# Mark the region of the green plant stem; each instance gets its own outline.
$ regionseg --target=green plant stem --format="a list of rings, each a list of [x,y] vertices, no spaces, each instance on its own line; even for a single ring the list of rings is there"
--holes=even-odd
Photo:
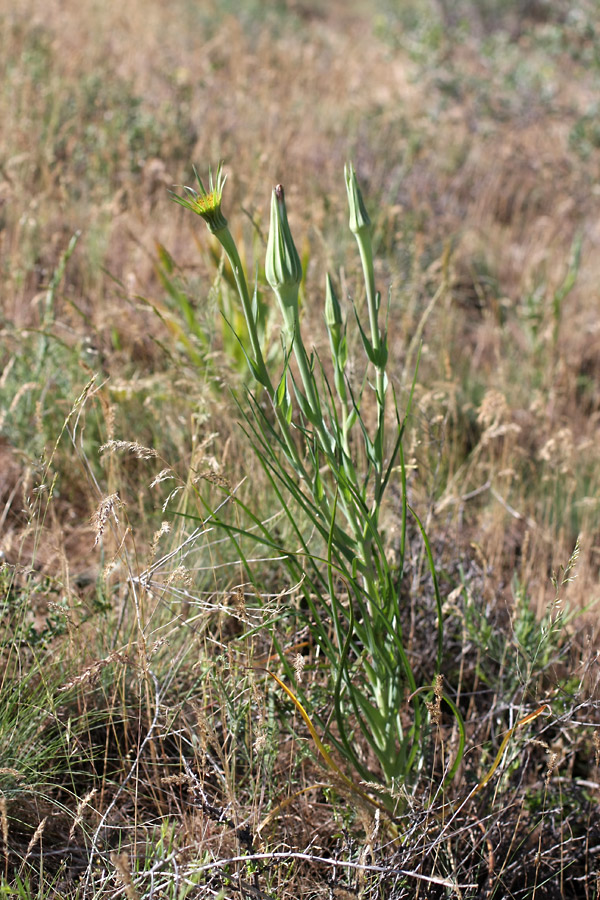
[[[371,243],[369,234],[359,233],[356,237],[358,245],[365,282],[370,329],[373,348],[376,353],[380,350],[381,344],[381,337],[378,324],[378,313],[376,301],[376,295]]]
[[[228,227],[219,230],[215,235],[223,247],[231,265],[248,330],[256,369],[255,376],[268,392],[274,407],[276,417],[284,439],[288,457],[298,473],[305,481],[309,481],[308,473],[299,455],[291,434],[289,426],[282,411],[275,402],[275,390],[266,366],[259,338],[247,284],[237,247]],[[322,511],[328,516],[328,505]]]
[[[270,396],[274,397],[274,390],[264,359],[253,312],[252,305],[245,276],[235,242],[227,226],[219,230],[215,235],[223,247],[231,265],[246,321],[259,382],[269,391]]]
[[[301,379],[311,411],[313,415],[315,424],[322,438],[327,435],[323,422],[323,418],[320,403],[314,382],[314,377],[301,336],[299,316],[297,308],[293,312],[293,333],[292,337],[294,353]],[[330,445],[330,435],[325,444],[325,448]]]
[[[378,321],[378,300],[375,285],[372,246],[369,231],[360,231],[356,235],[364,277],[366,292],[369,321],[376,374],[376,396],[378,411],[378,444],[381,450],[381,455],[376,468],[376,497],[378,492],[383,466],[384,433],[385,425],[385,401],[386,389],[384,349]]]
[[[281,307],[287,311],[286,322],[286,329],[289,340],[293,341],[294,355],[311,414],[311,423],[316,430],[321,447],[331,464],[335,451],[335,440],[325,424],[318,392],[315,383],[315,379],[301,335],[299,316],[297,306],[285,305],[279,297]],[[363,545],[363,529],[360,518],[352,504],[348,505],[342,497],[340,505],[356,540],[359,545]],[[345,434],[343,452],[350,458],[347,437]],[[325,514],[330,515],[329,505],[322,510]],[[363,561],[367,562],[368,557],[363,556]]]
[[[275,390],[266,366],[259,339],[247,284],[239,254],[229,228],[225,227],[216,232],[216,236],[227,255],[232,269],[245,317],[256,366],[256,378],[266,388],[272,401],[277,421],[285,442],[286,453],[296,472],[309,485],[310,477],[294,443],[289,425],[282,411],[275,401]],[[293,317],[294,353],[298,368],[322,447],[329,459],[332,451],[332,437],[325,426],[311,368],[305,348],[300,336],[300,320],[296,310]],[[344,501],[342,507],[347,520],[356,538],[359,539],[362,531],[359,519]],[[317,503],[324,521],[328,521],[331,514],[329,502],[326,495]]]

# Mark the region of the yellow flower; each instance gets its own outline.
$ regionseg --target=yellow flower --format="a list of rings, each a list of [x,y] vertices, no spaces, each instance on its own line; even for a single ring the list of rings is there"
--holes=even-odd
[[[211,233],[216,234],[227,227],[227,221],[221,210],[221,204],[223,188],[227,177],[222,175],[223,161],[218,164],[215,180],[209,167],[209,190],[206,190],[195,168],[194,172],[199,188],[199,192],[190,187],[184,186],[185,196],[180,196],[171,191],[172,199],[184,207],[194,212],[202,217]]]

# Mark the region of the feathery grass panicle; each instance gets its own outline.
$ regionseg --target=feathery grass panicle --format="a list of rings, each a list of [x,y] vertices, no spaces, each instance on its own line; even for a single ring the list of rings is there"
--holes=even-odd
[[[23,866],[25,866],[32,853],[37,843],[42,844],[42,838],[46,824],[48,820],[48,816],[44,816],[39,823],[36,828],[28,844],[23,862]]]
[[[135,441],[117,440],[111,440],[99,447],[99,453],[113,453],[119,451],[125,451],[130,453],[140,459],[149,459],[157,457],[157,452],[154,448],[145,447]]]
[[[139,900],[139,894],[135,887],[132,877],[130,863],[128,854],[124,852],[120,853],[116,852],[111,853],[111,861],[115,868],[119,880],[124,888],[125,896],[130,900]]]
[[[106,529],[107,524],[112,517],[117,525],[119,521],[117,513],[123,506],[122,502],[117,492],[114,493],[104,498],[100,503],[92,518],[92,523],[95,533],[94,547],[99,543]]]
[[[7,871],[9,863],[9,829],[6,798],[4,794],[0,792],[0,833],[2,840],[2,851],[5,867],[5,872]]]

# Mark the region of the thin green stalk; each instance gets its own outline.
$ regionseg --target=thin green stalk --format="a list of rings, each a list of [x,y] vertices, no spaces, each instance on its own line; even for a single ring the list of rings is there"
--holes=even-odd
[[[370,218],[366,209],[353,167],[349,164],[345,169],[346,184],[350,211],[349,228],[354,233],[358,245],[365,284],[371,341],[371,351],[370,356],[376,371],[376,396],[378,412],[377,443],[380,455],[376,463],[376,478],[379,482],[383,463],[382,457],[384,445],[386,380],[385,369],[387,360],[385,342],[382,338],[378,322],[379,298],[375,288],[375,283],[371,235],[372,227]],[[368,353],[369,348],[365,345]]]
[[[246,280],[237,248],[229,229],[225,227],[215,234],[224,249],[230,263],[233,272],[249,335],[256,368],[256,378],[267,390],[272,398],[274,395],[274,389],[265,363],[259,338],[254,314]]]

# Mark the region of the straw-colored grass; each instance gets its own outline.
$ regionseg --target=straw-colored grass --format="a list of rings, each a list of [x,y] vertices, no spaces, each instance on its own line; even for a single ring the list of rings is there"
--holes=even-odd
[[[600,42],[595,4],[506,0],[244,3],[71,3],[0,0],[0,316],[0,896],[30,898],[336,897],[597,898],[599,731],[597,600],[599,513],[598,171],[600,147],[597,119]],[[273,368],[281,362],[278,310],[263,268],[271,189],[281,181],[303,270],[300,297],[303,334],[325,359],[322,285],[329,270],[342,298],[364,303],[342,181],[343,164],[353,159],[373,221],[376,286],[391,289],[388,373],[401,407],[407,400],[419,348],[420,361],[404,448],[410,500],[429,534],[444,606],[444,689],[466,722],[466,751],[452,784],[441,788],[461,735],[439,692],[431,698],[432,734],[415,787],[397,787],[404,811],[400,828],[354,793],[319,764],[319,754],[298,708],[263,670],[294,672],[334,745],[331,671],[301,620],[304,600],[280,558],[254,562],[252,587],[230,543],[196,519],[231,492],[286,545],[293,538],[264,474],[250,458],[235,403],[249,383],[244,359],[219,311],[240,326],[233,274],[204,228],[168,198],[223,158],[228,173],[226,214],[251,286],[256,276]],[[405,647],[419,687],[430,687],[436,628],[436,598],[418,529],[408,530],[402,591]],[[399,560],[401,493],[394,483],[380,522],[391,567]],[[381,781],[377,760],[356,736],[361,765]],[[513,732],[487,783],[506,733],[547,702],[550,708]],[[401,713],[410,726],[414,698]]]

